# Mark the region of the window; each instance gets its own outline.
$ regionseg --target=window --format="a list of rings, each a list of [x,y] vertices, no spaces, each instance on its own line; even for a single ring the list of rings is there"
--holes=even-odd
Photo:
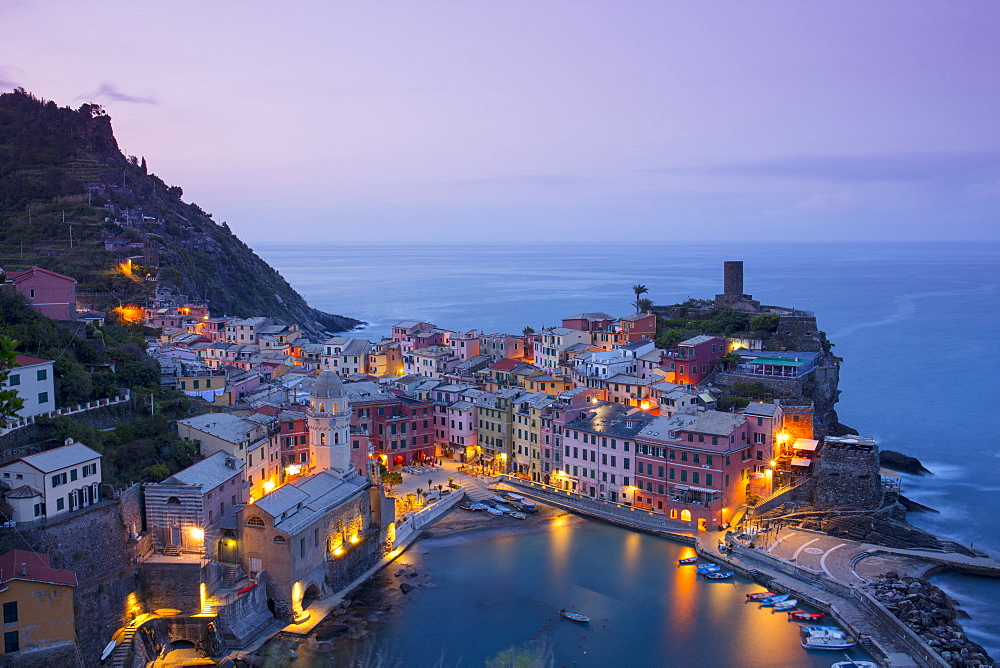
[[[7,385],[10,386],[15,386],[20,385],[20,378],[19,374],[12,374],[8,376]]]
[[[707,473],[706,472],[705,479],[705,485],[709,487],[712,487],[713,483],[713,474]]]
[[[754,433],[754,443],[761,444],[766,443],[766,435],[762,433]]]
[[[306,547],[306,539],[301,537],[300,542],[300,558],[304,558],[305,557]]]
[[[3,603],[3,618],[4,624],[14,623],[18,622],[17,601]]]
[[[38,402],[39,404],[46,403],[49,401],[49,397],[47,392],[42,392],[38,393]]]
[[[39,381],[43,381],[47,379],[47,369],[41,369],[36,371],[36,379]]]
[[[266,527],[263,519],[258,516],[251,516],[247,519],[246,524],[247,526],[261,528]]]
[[[763,459],[763,451],[758,450],[756,453],[756,459],[762,461]]]
[[[64,498],[60,497],[56,499],[56,510],[64,510],[65,508],[65,502]]]
[[[70,478],[69,476],[70,481],[76,481],[78,476],[78,473],[76,468],[70,470],[69,475],[70,473]]]
[[[286,540],[284,536],[278,535],[274,537],[273,542],[276,543],[281,544],[285,544]]]
[[[4,633],[4,648],[5,653],[10,653],[19,651],[18,631],[13,631]]]
[[[680,473],[681,473],[681,482],[687,482],[687,474],[688,474],[687,470],[682,469]]]

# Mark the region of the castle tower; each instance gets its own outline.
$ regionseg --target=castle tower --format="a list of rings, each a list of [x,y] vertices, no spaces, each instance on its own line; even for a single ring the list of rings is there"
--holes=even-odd
[[[324,371],[317,376],[312,389],[307,417],[310,457],[314,472],[330,469],[336,469],[345,474],[353,470],[350,459],[350,420],[351,412],[345,390],[339,376],[331,371]]]
[[[744,294],[743,261],[724,261],[724,294],[731,296],[740,296]]]

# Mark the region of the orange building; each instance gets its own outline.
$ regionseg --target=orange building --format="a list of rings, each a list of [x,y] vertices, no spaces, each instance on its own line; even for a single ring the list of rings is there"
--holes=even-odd
[[[24,650],[42,648],[76,640],[74,622],[74,589],[77,585],[77,578],[74,572],[51,567],[49,555],[19,550],[13,550],[0,556],[0,602],[3,612],[3,640],[2,655],[10,654]]]

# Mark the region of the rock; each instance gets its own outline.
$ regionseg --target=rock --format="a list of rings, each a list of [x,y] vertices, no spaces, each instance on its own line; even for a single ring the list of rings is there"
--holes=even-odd
[[[220,661],[216,664],[217,668],[235,668],[236,664],[232,658],[226,657]]]
[[[401,591],[405,594],[409,594],[414,588],[413,586],[408,583],[403,582],[405,583],[400,584],[400,591]]]
[[[926,469],[918,459],[892,450],[881,450],[879,453],[879,461],[881,466],[895,471],[916,475],[929,475],[933,473]]]
[[[919,503],[908,498],[901,494],[899,496],[899,504],[908,512],[928,512],[939,513],[940,511],[931,507]]]

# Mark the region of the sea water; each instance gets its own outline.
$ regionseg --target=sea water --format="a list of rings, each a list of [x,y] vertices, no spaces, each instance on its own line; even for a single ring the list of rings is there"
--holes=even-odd
[[[994,399],[1000,374],[998,289],[1000,285],[1000,243],[853,244],[651,244],[638,240],[630,244],[476,245],[458,246],[268,246],[256,248],[316,308],[365,320],[370,324],[355,333],[373,339],[388,334],[393,323],[406,319],[427,321],[449,329],[520,332],[524,328],[558,325],[564,316],[600,310],[617,316],[631,312],[632,285],[645,284],[654,303],[673,304],[691,297],[710,298],[722,291],[722,262],[744,260],[745,291],[761,302],[813,311],[842,359],[839,420],[878,440],[881,446],[918,457],[935,475],[903,478],[903,492],[915,500],[938,509],[940,514],[909,514],[910,522],[960,541],[1000,550],[1000,529],[995,517],[1000,509],[1000,416]],[[936,579],[973,617],[963,622],[971,637],[1000,657],[1000,614],[994,604],[1000,597],[1000,582],[949,574]],[[643,616],[655,633],[664,633],[669,609],[650,607]],[[729,665],[740,665],[735,647]],[[712,628],[714,634],[732,633],[732,629]],[[635,601],[640,611],[649,602]]]

